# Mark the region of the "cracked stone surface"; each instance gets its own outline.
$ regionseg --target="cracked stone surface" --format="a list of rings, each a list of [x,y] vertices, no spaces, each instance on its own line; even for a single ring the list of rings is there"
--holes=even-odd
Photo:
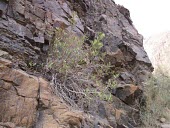
[[[23,72],[19,70],[12,69],[6,66],[10,65],[10,62],[5,60],[1,60],[0,63],[1,64],[0,71],[0,107],[1,105],[0,114],[0,118],[1,122],[13,122],[17,125],[25,126],[27,124],[28,127],[30,127],[33,123],[35,121],[36,115],[37,100],[38,90],[39,86],[38,79]]]
[[[0,106],[1,106],[0,113],[0,121],[3,122],[11,122],[15,124],[14,127],[16,126],[25,127],[33,127],[33,126],[37,128],[45,127],[46,128],[50,127],[65,128],[69,127],[71,125],[79,126],[82,119],[82,113],[77,111],[78,112],[71,111],[69,107],[58,97],[54,95],[53,94],[49,85],[49,83],[42,78],[37,78],[39,77],[32,76],[20,70],[13,69],[7,66],[12,62],[4,59],[0,59],[0,65],[1,63],[0,72]],[[5,124],[3,125],[13,125],[11,124],[3,123]]]
[[[103,32],[107,36],[103,39],[104,49],[107,53],[106,61],[110,61],[120,73],[125,72],[129,75],[129,79],[133,79],[132,83],[136,85],[140,85],[144,81],[147,74],[153,70],[149,59],[143,47],[143,38],[138,32],[133,25],[131,20],[129,10],[121,6],[117,5],[111,0],[102,0],[95,2],[95,0],[78,0],[80,1],[72,0],[52,0],[48,1],[42,0],[23,0],[25,1],[17,0],[12,0],[10,1],[1,1],[0,4],[1,15],[0,18],[0,49],[12,55],[15,61],[24,60],[24,63],[32,60],[39,61],[43,58],[44,53],[48,51],[48,46],[52,39],[54,28],[60,28],[65,29],[74,33],[79,36],[82,35],[86,35],[91,41],[96,37],[98,32]],[[27,65],[22,63],[22,66]]]
[[[153,69],[149,59],[143,47],[143,38],[134,27],[128,9],[115,4],[113,0],[7,0],[1,0],[0,3],[0,81],[0,106],[2,106],[0,110],[0,127],[16,127],[55,128],[53,127],[62,128],[75,128],[85,127],[83,128],[101,127],[105,128],[112,127],[128,127],[130,128],[136,125],[132,116],[139,111],[133,109],[126,104],[133,104],[136,97],[136,91],[140,90],[137,86],[141,86]],[[74,111],[61,99],[53,94],[48,81],[41,77],[30,75],[26,72],[25,72],[29,62],[35,62],[40,65],[46,58],[49,46],[53,38],[53,33],[57,27],[69,31],[78,36],[87,36],[87,43],[96,38],[99,31],[106,34],[105,38],[102,41],[104,45],[101,51],[106,51],[106,57],[104,60],[111,63],[115,70],[120,74],[118,80],[121,86],[116,89],[113,96],[114,100],[112,104],[102,103],[98,106],[98,115],[95,117],[86,114],[81,111]]]
[[[82,111],[76,110],[68,106],[60,97],[53,94],[51,87],[48,81],[40,77],[37,77],[30,75],[23,71],[17,69],[13,69],[11,66],[12,62],[8,60],[0,58],[0,107],[1,105],[0,114],[0,126],[15,128],[23,127],[33,128],[31,127],[40,128],[65,128],[78,127],[76,128],[84,127],[90,128],[99,125],[104,128],[107,127],[116,127],[118,122],[118,125],[126,124],[128,127],[128,120],[126,123],[124,119],[128,118],[128,116],[137,112],[137,111],[132,109],[132,108],[125,104],[118,98],[113,96],[113,103],[109,104],[105,102],[101,102],[101,103],[98,107],[98,112],[99,116],[96,116],[85,113]]]

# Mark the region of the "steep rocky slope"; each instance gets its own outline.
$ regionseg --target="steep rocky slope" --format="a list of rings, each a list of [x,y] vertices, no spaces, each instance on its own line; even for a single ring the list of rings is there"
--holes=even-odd
[[[144,46],[153,65],[156,71],[157,69],[162,70],[164,74],[170,76],[170,63],[169,65],[170,56],[169,58],[170,52],[170,32],[163,32],[165,33],[161,33],[157,35],[152,36],[149,38],[145,40],[144,45]]]
[[[117,5],[111,0],[36,0],[1,0],[0,3],[0,82],[0,104],[1,108],[0,117],[0,127],[13,127],[58,128],[78,128],[82,127],[84,128],[101,127],[106,128],[113,127],[127,127],[132,128],[138,125],[138,110],[132,106],[131,102],[134,102],[138,95],[137,91],[142,90],[142,85],[148,75],[152,70],[151,64],[143,47],[143,38],[134,27],[128,10],[121,6]],[[78,36],[85,36],[89,39],[85,42],[90,44],[90,40],[94,40],[98,32],[105,33],[105,37],[102,41],[104,45],[103,50],[106,51],[106,61],[109,61],[119,75],[118,82],[121,83],[121,87],[118,86],[117,90],[112,102],[100,101],[94,114],[88,113],[81,110],[76,110],[67,104],[65,102],[62,98],[54,94],[49,80],[45,80],[42,70],[44,70],[42,64],[46,59],[49,46],[53,39],[53,34],[54,28],[64,29],[73,33]],[[36,69],[30,71],[28,67],[33,64],[36,64]]]

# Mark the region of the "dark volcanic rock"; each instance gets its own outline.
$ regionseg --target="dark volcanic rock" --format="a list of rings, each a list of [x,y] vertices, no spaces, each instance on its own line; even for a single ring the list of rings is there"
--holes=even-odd
[[[113,95],[115,95],[124,102],[129,105],[133,105],[138,102],[135,102],[138,98],[142,96],[142,89],[140,87],[133,85],[127,85],[129,84],[125,85],[122,87],[117,87],[116,90],[115,94]]]
[[[0,22],[0,28],[1,32],[0,37],[0,43],[1,49],[8,52],[14,56],[21,59],[24,57],[18,57],[19,54],[21,54],[29,59],[39,59],[43,51],[48,51],[48,46],[52,38],[51,34],[54,28],[57,27],[71,31],[79,35],[86,34],[90,39],[94,39],[98,32],[103,32],[106,36],[103,40],[104,48],[107,53],[106,60],[112,63],[120,71],[126,72],[133,77],[133,84],[140,84],[144,81],[142,72],[143,73],[152,71],[151,64],[144,49],[142,43],[143,39],[142,37],[133,26],[132,22],[130,19],[130,15],[129,11],[125,8],[117,5],[111,0],[103,0],[94,2],[94,0],[82,0],[78,1],[72,0],[68,0],[71,2],[61,0],[57,1],[53,0],[49,1],[44,1],[42,0],[29,2],[28,0],[23,1],[17,0],[16,1],[0,2],[1,17]],[[70,18],[74,18],[74,24],[72,24]],[[78,15],[75,14],[76,11]]]
[[[103,40],[104,47],[107,53],[106,57],[106,61],[109,61],[114,65],[121,70],[121,69],[125,72],[134,77],[134,84],[141,84],[144,80],[142,75],[140,74],[143,72],[151,72],[152,70],[150,61],[143,47],[143,38],[137,31],[134,27],[130,18],[130,14],[128,10],[124,7],[118,6],[111,0],[103,0],[94,2],[94,0],[79,0],[78,2],[75,0],[69,0],[71,3],[71,7],[77,12],[78,12],[79,17],[84,21],[84,26],[87,28],[91,28],[89,29],[85,29],[85,33],[89,34],[89,39],[92,35],[91,34],[92,30],[96,36],[97,32],[101,32],[105,33],[106,37]]]
[[[151,64],[143,47],[143,38],[134,27],[128,9],[115,4],[112,0],[0,0],[0,56],[8,59],[12,61],[10,64],[2,59],[0,59],[0,67],[4,73],[7,68],[8,72],[4,74],[0,74],[0,105],[3,109],[1,114],[3,118],[0,117],[0,125],[14,125],[26,127],[30,127],[34,126],[37,128],[45,127],[44,128],[52,127],[63,128],[73,127],[80,128],[80,126],[85,128],[100,127],[106,128],[111,127],[133,127],[137,125],[133,118],[139,112],[126,104],[133,104],[137,96],[136,92],[138,89],[137,85],[143,86],[142,85],[149,73],[153,70]],[[42,84],[41,90],[39,85],[42,81],[38,81],[38,78],[24,73],[25,72],[11,69],[17,65],[22,65],[21,67],[25,70],[27,63],[36,61],[37,64],[41,65],[42,61],[46,59],[46,55],[48,51],[49,45],[52,41],[55,28],[59,28],[64,29],[78,36],[87,36],[89,40],[94,40],[97,36],[99,32],[105,33],[105,37],[102,41],[105,46],[101,49],[106,52],[106,56],[104,60],[111,63],[117,73],[120,75],[117,81],[121,83],[122,87],[115,90],[112,103],[107,103],[99,101],[99,104],[96,109],[92,104],[90,107],[94,114],[90,116],[84,113],[84,118],[78,116],[81,112],[76,113],[72,112],[68,106],[64,104],[58,99],[54,99],[59,97],[52,96],[52,92],[48,90],[49,84]],[[133,84],[133,86],[124,86],[128,84]],[[33,79],[33,85],[29,81]],[[7,123],[12,122],[13,124]]]
[[[73,12],[69,9],[67,4],[64,2],[52,0],[53,1],[46,1],[46,2],[42,0],[37,1],[33,1],[31,2],[28,0],[23,1],[17,0],[15,1],[13,0],[8,2],[2,1],[0,3],[0,43],[1,49],[8,52],[14,56],[12,57],[16,57],[21,59],[25,58],[23,56],[29,60],[34,59],[38,60],[39,59],[42,52],[42,51],[46,51],[48,50],[43,50],[44,46],[49,45],[49,44],[52,39],[52,35],[49,33],[52,33],[55,27],[59,27],[65,29],[70,29],[70,27],[72,27],[74,32],[81,35],[84,30],[79,18],[74,19],[76,20],[75,25],[73,25],[69,22],[69,18],[72,18]],[[20,55],[21,53],[21,57],[17,56]]]

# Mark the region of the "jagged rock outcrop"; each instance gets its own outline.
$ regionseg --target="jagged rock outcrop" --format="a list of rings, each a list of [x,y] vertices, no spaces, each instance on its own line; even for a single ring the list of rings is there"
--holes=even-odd
[[[2,57],[0,60],[0,104],[1,108],[0,117],[0,126],[5,127],[17,127],[54,128],[81,127],[85,128],[100,127],[106,128],[111,127],[127,127],[132,128],[138,125],[134,119],[137,116],[138,110],[127,105],[132,105],[139,94],[142,95],[140,87],[152,70],[151,64],[143,47],[143,38],[134,27],[128,10],[121,6],[117,5],[111,0],[28,0],[0,0],[0,57]],[[42,63],[46,59],[49,45],[53,39],[53,33],[56,27],[67,30],[78,36],[88,36],[87,44],[96,37],[98,32],[103,32],[106,36],[102,41],[105,46],[101,49],[107,53],[104,61],[110,62],[113,65],[115,70],[120,74],[118,80],[121,86],[116,89],[113,93],[113,103],[108,103],[103,100],[95,111],[96,115],[91,115],[78,110],[75,112],[59,97],[53,94],[49,83],[42,78],[37,76],[33,70],[30,73],[26,68],[31,64],[36,64],[37,70],[36,72],[41,72],[43,66]],[[29,76],[26,72],[33,74]],[[1,59],[3,58],[8,60]]]
[[[101,127],[105,128],[110,127],[116,127],[120,124],[128,124],[128,120],[124,120],[129,116],[133,116],[138,110],[133,109],[122,102],[117,98],[113,96],[113,101],[115,104],[103,102],[98,107],[98,111],[99,117],[90,115],[79,110],[75,110],[67,105],[62,99],[61,97],[55,95],[51,87],[49,82],[40,77],[36,77],[28,74],[21,70],[12,68],[12,62],[6,59],[0,58],[0,95],[1,93],[0,100],[0,104],[1,108],[0,113],[0,127],[5,128],[22,128],[26,127],[31,128],[31,127],[38,128],[70,128],[74,127],[78,128],[82,127],[84,128]]]
[[[0,26],[1,32],[0,38],[1,44],[0,42],[1,49],[7,52],[17,59],[28,60],[33,59],[38,61],[41,57],[42,52],[48,50],[48,45],[52,39],[51,34],[54,27],[58,27],[69,30],[76,33],[78,35],[86,34],[90,40],[94,39],[96,33],[101,32],[105,33],[106,37],[103,41],[105,48],[108,54],[107,57],[111,63],[122,70],[121,73],[123,81],[129,83],[140,84],[147,71],[151,69],[151,64],[149,60],[145,51],[144,51],[142,42],[143,38],[142,37],[133,26],[130,17],[129,11],[123,7],[118,6],[111,0],[107,1],[103,0],[94,2],[96,0],[86,1],[81,0],[79,1],[69,0],[67,1],[57,0],[46,1],[42,0],[24,1],[18,0],[14,1],[14,0],[8,2],[4,0],[0,2],[1,18]]]
[[[145,40],[144,45],[145,48],[152,63],[155,69],[155,71],[160,70],[158,71],[163,71],[161,72],[165,74],[163,75],[170,76],[170,66],[169,62],[170,58],[170,32],[163,32],[165,33],[161,33],[157,35],[152,36]]]

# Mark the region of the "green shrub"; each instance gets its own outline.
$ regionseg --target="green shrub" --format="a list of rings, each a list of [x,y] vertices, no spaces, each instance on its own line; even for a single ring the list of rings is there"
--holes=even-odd
[[[103,47],[103,43],[101,42],[105,35],[102,33],[98,33],[98,36],[92,41],[90,47],[84,44],[85,37],[78,37],[71,33],[61,29],[57,29],[55,33],[54,39],[50,46],[49,55],[47,60],[46,69],[53,71],[52,82],[54,86],[56,93],[60,95],[64,99],[71,105],[75,107],[78,104],[84,102],[90,102],[92,100],[96,99],[108,101],[112,101],[112,96],[109,90],[115,88],[116,84],[115,80],[117,76],[109,62],[108,64],[104,62],[105,53],[100,52],[102,47]]]
[[[55,37],[53,42],[52,43],[50,47],[49,54],[49,56],[47,60],[47,68],[54,69],[57,71],[61,73],[65,73],[71,71],[77,67],[80,61],[81,62],[85,57],[86,59],[86,55],[82,49],[82,47],[84,40],[82,39],[78,39],[80,38],[71,33],[69,33],[61,29],[57,29],[55,33]]]

